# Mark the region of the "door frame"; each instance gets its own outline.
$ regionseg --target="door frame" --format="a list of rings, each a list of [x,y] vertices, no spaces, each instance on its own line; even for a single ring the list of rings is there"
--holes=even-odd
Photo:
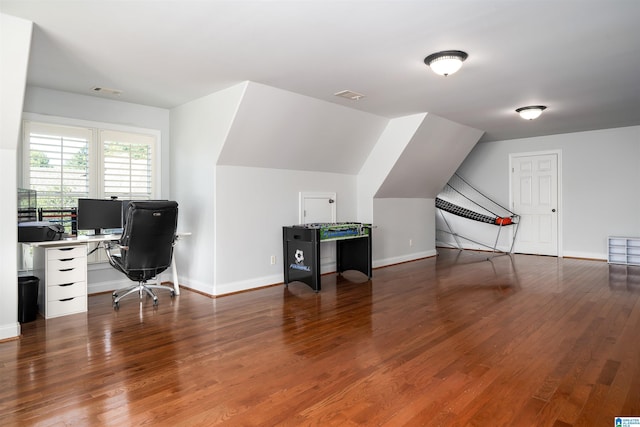
[[[331,204],[331,208],[332,222],[336,223],[336,212],[337,198],[335,192],[310,192],[301,191],[299,194],[299,224],[304,224],[305,212],[304,213],[305,203],[305,199],[325,199]]]
[[[511,153],[509,155],[509,167],[508,171],[509,177],[509,205],[512,210],[514,209],[513,177],[514,159],[516,158],[529,157],[545,155],[556,155],[557,159],[557,199],[557,247],[557,258],[563,258],[563,221],[562,170],[562,149],[556,149],[554,150],[547,150],[531,152]]]

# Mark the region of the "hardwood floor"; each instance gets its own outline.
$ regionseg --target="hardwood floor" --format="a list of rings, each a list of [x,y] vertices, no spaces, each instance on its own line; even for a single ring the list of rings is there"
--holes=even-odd
[[[476,253],[442,249],[440,256],[375,270],[370,283],[360,273],[347,272],[344,277],[324,275],[320,294],[297,282],[214,299],[186,290],[173,300],[163,292],[156,310],[149,300],[124,299],[119,311],[112,310],[110,294],[89,297],[89,313],[23,324],[22,339],[0,343],[0,425],[83,426],[111,425],[350,426],[614,426],[614,416],[640,416],[640,268],[610,267],[604,262],[517,255],[485,261]]]

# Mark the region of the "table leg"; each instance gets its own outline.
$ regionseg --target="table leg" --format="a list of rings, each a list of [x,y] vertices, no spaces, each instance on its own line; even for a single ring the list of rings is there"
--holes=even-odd
[[[173,280],[175,295],[180,295],[180,292],[178,279],[178,275],[175,261],[175,257],[172,257],[171,265]]]

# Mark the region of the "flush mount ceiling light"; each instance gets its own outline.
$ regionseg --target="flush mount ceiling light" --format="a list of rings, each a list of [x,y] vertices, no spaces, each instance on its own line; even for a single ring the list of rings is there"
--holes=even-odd
[[[446,51],[443,51],[432,54],[426,57],[424,61],[436,74],[447,76],[454,73],[460,69],[463,61],[467,59],[468,54],[462,51],[456,50],[450,50]]]
[[[545,106],[540,105],[536,106],[532,106],[522,107],[515,110],[523,119],[528,120],[532,120],[538,118],[547,107]]]

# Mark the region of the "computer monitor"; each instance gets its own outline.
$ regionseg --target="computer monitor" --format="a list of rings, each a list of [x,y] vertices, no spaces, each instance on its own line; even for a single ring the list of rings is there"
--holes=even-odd
[[[18,188],[18,222],[29,222],[38,221],[37,206],[37,192],[34,190]]]
[[[121,229],[123,226],[122,207],[123,201],[115,199],[100,199],[78,198],[77,226],[78,230],[94,230],[96,235],[103,234],[103,230],[116,229]]]

